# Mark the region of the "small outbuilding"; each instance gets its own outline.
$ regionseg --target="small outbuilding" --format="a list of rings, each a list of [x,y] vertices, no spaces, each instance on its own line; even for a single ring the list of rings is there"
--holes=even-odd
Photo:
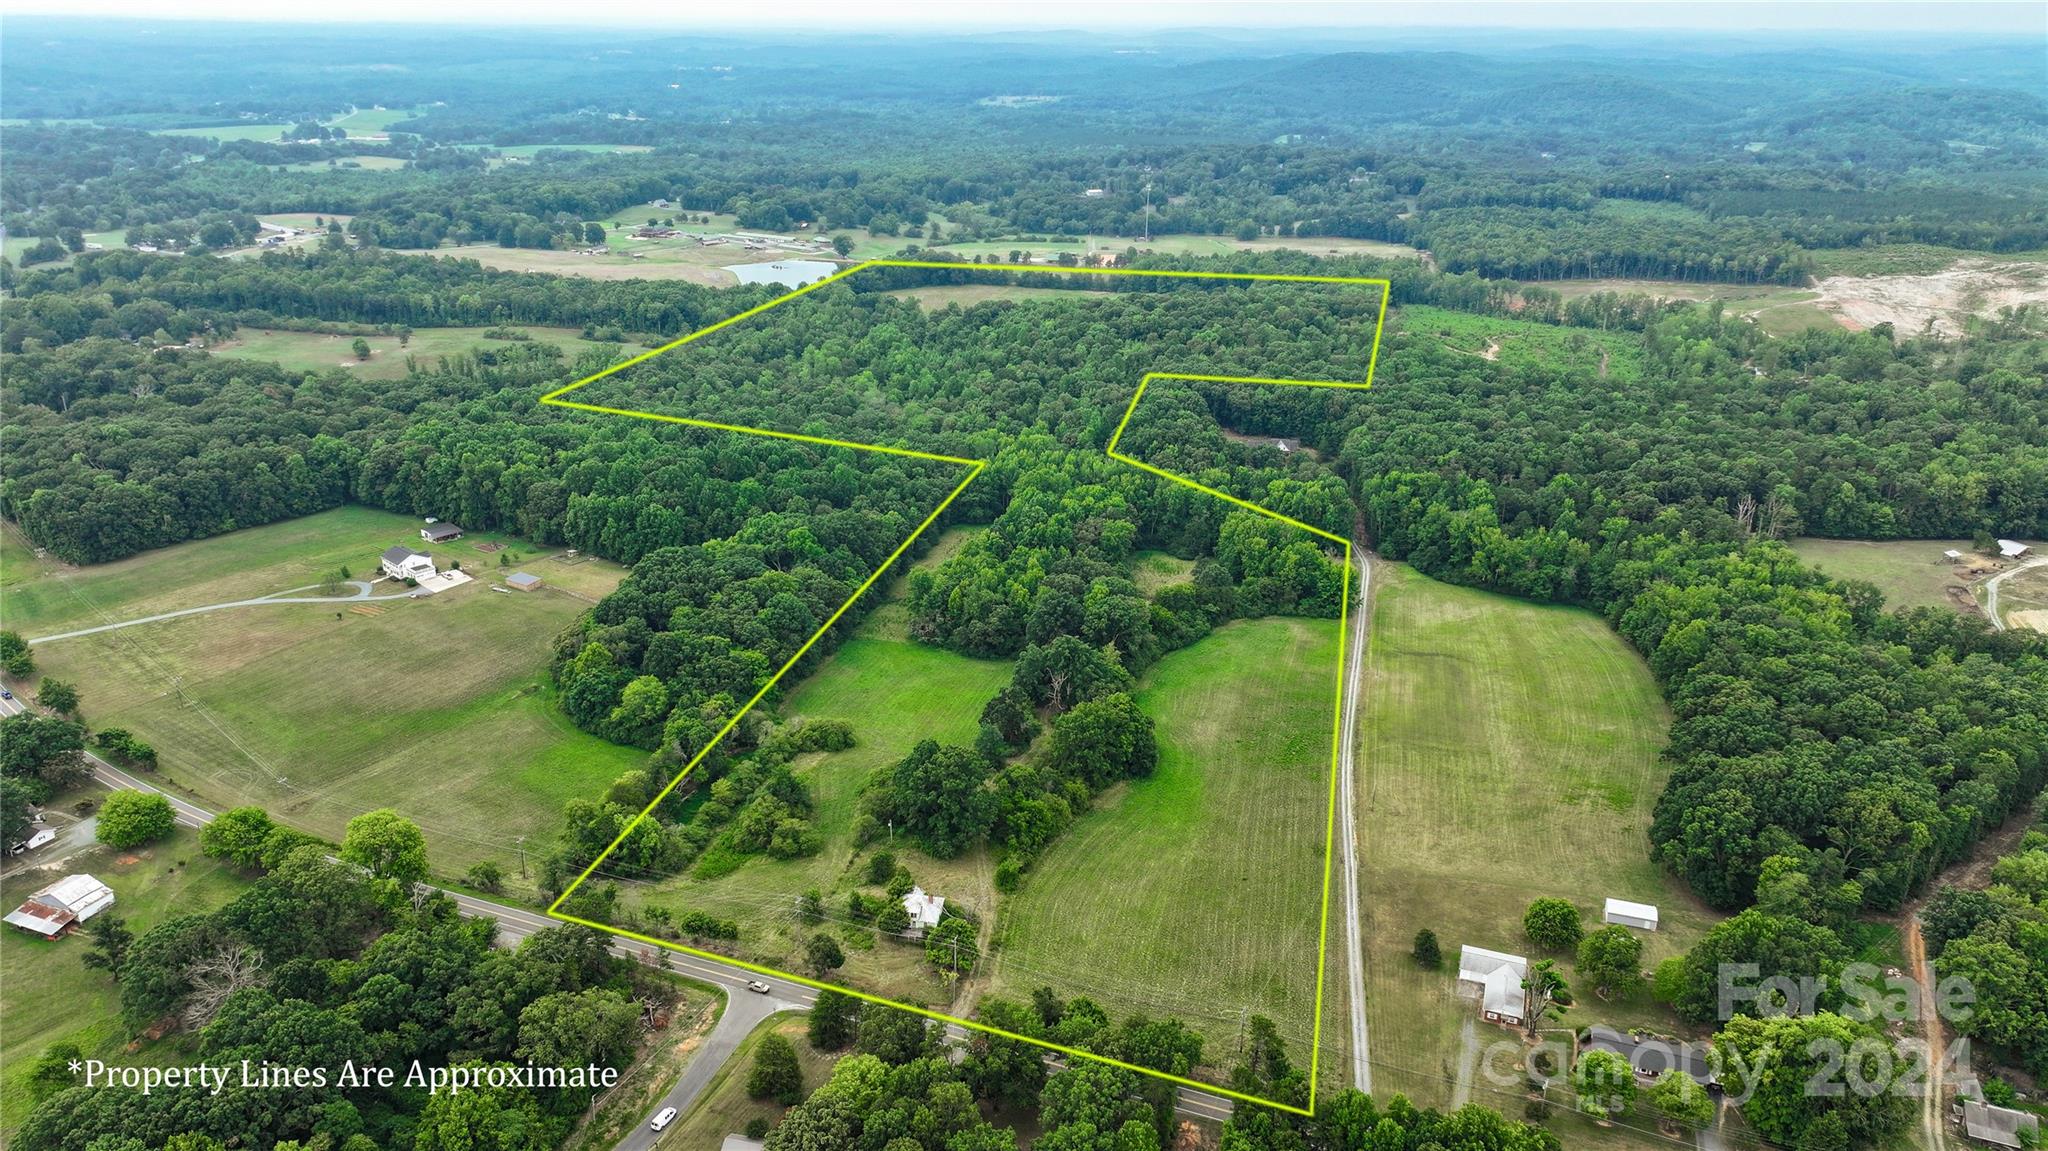
[[[525,572],[515,572],[506,577],[505,583],[508,587],[520,591],[532,591],[537,590],[544,586],[544,582],[541,578]]]
[[[763,1140],[750,1139],[739,1133],[728,1133],[724,1138],[721,1145],[720,1151],[762,1151],[765,1145]]]
[[[464,533],[460,527],[450,523],[437,523],[421,529],[420,535],[424,541],[435,544],[447,542],[461,538]]]
[[[430,554],[418,552],[401,545],[386,550],[380,557],[380,566],[385,576],[398,580],[412,579],[417,580],[431,577],[437,572]]]
[[[1603,921],[1608,924],[1616,924],[1648,931],[1658,931],[1659,914],[1657,906],[1611,898],[1605,901]]]
[[[2030,551],[2029,545],[2019,541],[2007,539],[1997,539],[1996,543],[2002,558],[2011,559],[2020,558]]]
[[[1953,549],[1948,549],[1943,552],[1943,557],[1952,562],[1960,562],[1965,558],[1964,553],[1959,550]]]
[[[1973,1100],[1966,1100],[1963,1105],[1964,1131],[1970,1139],[1993,1146],[2012,1148],[2021,1148],[2029,1145],[2031,1141],[2022,1139],[2022,1131],[2037,1137],[2040,1129],[2038,1117],[2026,1112]]]
[[[91,875],[79,874],[68,876],[36,892],[18,908],[4,916],[4,922],[47,938],[55,938],[76,924],[85,922],[114,904],[116,898],[110,888]]]

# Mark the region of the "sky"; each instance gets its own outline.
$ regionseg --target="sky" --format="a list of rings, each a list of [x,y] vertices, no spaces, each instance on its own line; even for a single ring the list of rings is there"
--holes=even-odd
[[[0,17],[26,14],[268,22],[586,25],[591,22],[667,28],[786,30],[793,28],[912,29],[925,32],[1072,29],[1151,30],[1195,28],[1388,28],[1693,29],[1729,33],[1792,32],[2031,34],[2048,38],[2048,5],[2036,0],[2014,3],[1869,0],[1853,3],[1801,3],[1776,0],[1694,0],[1660,3],[1589,0],[1408,0],[1385,2],[1274,0],[1121,0],[1111,3],[1070,0],[974,0],[970,3],[893,0],[849,4],[842,0],[778,0],[773,5],[693,3],[668,8],[641,0],[581,0],[572,6],[531,0],[350,0],[339,4],[280,5],[271,0],[0,0]]]

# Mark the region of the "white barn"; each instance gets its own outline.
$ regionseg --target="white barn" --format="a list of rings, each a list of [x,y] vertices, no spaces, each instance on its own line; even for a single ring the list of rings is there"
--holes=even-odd
[[[418,552],[401,545],[386,550],[380,557],[380,565],[384,574],[392,579],[403,580],[409,578],[417,580],[434,576],[436,570],[430,554]]]
[[[1608,924],[1615,924],[1650,931],[1657,931],[1659,927],[1659,912],[1656,906],[1608,897],[1605,902],[1603,921]]]
[[[1462,996],[1480,999],[1481,1016],[1489,1021],[1510,1024],[1521,1024],[1526,1017],[1527,991],[1522,985],[1527,978],[1528,962],[1525,957],[1464,945],[1460,952],[1458,990]]]
[[[2030,550],[2029,545],[2019,541],[2008,539],[1997,539],[1996,543],[2002,558],[2011,559],[2019,558],[2024,555]]]
[[[115,897],[110,888],[89,874],[69,875],[35,893],[18,908],[4,916],[4,923],[53,939],[75,924],[82,923],[115,904]]]

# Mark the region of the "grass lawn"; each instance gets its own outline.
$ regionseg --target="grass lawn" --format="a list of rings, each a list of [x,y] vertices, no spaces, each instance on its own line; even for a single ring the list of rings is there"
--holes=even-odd
[[[2008,628],[2030,628],[2035,631],[2048,633],[2048,566],[2036,566],[2006,580],[1999,588],[1999,611]]]
[[[1801,559],[1835,578],[1870,582],[1884,593],[1887,608],[1893,610],[1919,606],[1955,606],[1945,593],[1948,586],[1966,586],[1967,582],[1942,554],[1945,550],[1960,550],[1967,558],[1976,556],[1969,540],[1854,541],[1804,537],[1792,540],[1790,546]]]
[[[1395,323],[1388,326],[1414,338],[1434,338],[1447,347],[1481,359],[1508,364],[1543,364],[1603,378],[1634,379],[1641,373],[1640,351],[1633,336],[1478,315],[1425,306],[1404,306],[1391,313]]]
[[[40,670],[79,683],[89,723],[130,728],[157,747],[167,779],[216,809],[251,802],[302,828],[337,840],[349,818],[371,808],[394,806],[425,829],[436,871],[457,876],[478,859],[493,859],[519,887],[519,836],[535,851],[550,844],[566,799],[594,795],[645,755],[575,730],[553,704],[545,673],[552,639],[625,574],[608,562],[551,560],[529,543],[482,532],[434,549],[438,561],[461,560],[477,581],[429,598],[358,604],[238,607],[35,646]],[[366,579],[385,546],[418,542],[417,519],[352,507],[182,545],[83,570],[51,565],[9,589],[8,625],[32,637],[315,584],[343,563]],[[549,583],[539,593],[494,593],[499,553]],[[495,555],[476,548],[489,541],[510,545]]]
[[[440,358],[480,349],[504,350],[517,346],[520,342],[486,338],[487,327],[417,328],[404,346],[396,335],[362,337],[372,350],[369,361],[358,360],[351,347],[356,336],[248,328],[238,330],[233,340],[213,347],[214,354],[241,358],[267,360],[296,371],[322,371],[341,368],[370,379],[396,379],[406,376],[408,357],[430,370]],[[550,327],[519,327],[535,342],[561,347],[565,372],[585,353],[599,349],[628,356],[644,349],[638,345],[604,343],[582,339],[579,329]]]
[[[119,990],[105,972],[84,967],[78,958],[91,948],[83,934],[43,942],[11,927],[0,932],[0,1012],[7,1024],[0,1032],[0,1137],[17,1129],[33,1108],[25,1083],[36,1056],[47,1046],[64,1041],[76,1043],[86,1055],[125,1064],[188,1063],[197,1058],[172,1041],[145,1045],[131,1054],[120,1021]],[[96,876],[116,892],[116,905],[107,914],[119,916],[138,938],[167,918],[211,910],[229,901],[247,884],[238,872],[199,854],[196,832],[180,827],[167,839],[127,854],[96,846],[49,868],[13,873],[0,883],[0,902],[11,908],[34,891],[67,874],[83,872]],[[87,794],[98,800],[105,794],[96,789]]]
[[[855,746],[839,753],[813,753],[797,759],[794,770],[811,787],[822,851],[793,861],[754,855],[732,873],[706,880],[687,874],[629,892],[632,902],[706,911],[741,922],[743,951],[760,961],[792,970],[800,943],[813,931],[794,917],[795,898],[813,887],[824,892],[828,923],[848,935],[847,962],[834,981],[908,1001],[942,1004],[948,993],[914,946],[882,939],[865,948],[870,933],[855,930],[845,914],[846,893],[865,884],[854,865],[865,858],[852,841],[859,790],[872,773],[902,758],[923,738],[969,746],[977,733],[981,709],[1012,675],[1008,661],[976,659],[908,640],[902,604],[891,601],[872,614],[826,664],[796,687],[778,710],[779,718],[837,718],[853,725]],[[989,917],[994,907],[993,862],[983,849],[952,860],[933,860],[900,840],[890,848],[923,887]],[[944,536],[918,566],[941,563],[974,533],[957,529]]]
[[[42,241],[42,237],[8,235],[0,249],[0,253],[19,267],[22,255]],[[102,245],[107,251],[126,247],[125,230],[83,233],[85,242]],[[71,255],[67,252],[65,258],[44,264],[30,265],[31,268],[48,268],[68,263]]]
[[[729,246],[701,247],[694,241],[637,241],[625,236],[610,243],[608,253],[588,256],[575,251],[506,248],[493,244],[472,244],[438,249],[428,254],[446,258],[472,259],[491,269],[566,275],[605,280],[634,279],[677,279],[714,287],[734,286],[740,281],[722,265],[748,262],[748,258],[760,255]]]
[[[1231,623],[1190,647],[1166,656],[1143,676],[1138,702],[1156,720],[1161,762],[1152,777],[1115,788],[1046,852],[1001,906],[1002,946],[995,965],[994,990],[1018,998],[1045,984],[1065,996],[1088,994],[1117,1017],[1133,1013],[1180,1017],[1204,1034],[1210,1063],[1228,1063],[1244,1012],[1273,1018],[1298,1064],[1306,1065],[1311,1044],[1324,869],[1337,628],[1334,620],[1270,618]],[[1341,982],[1332,989],[1325,1011],[1343,1011]]]
[[[788,1109],[770,1100],[756,1100],[749,1096],[745,1087],[756,1049],[767,1034],[776,1033],[790,1041],[797,1053],[806,1096],[828,1079],[839,1055],[818,1052],[808,1043],[806,1016],[800,1013],[783,1013],[765,1020],[738,1047],[685,1116],[654,1145],[663,1151],[694,1151],[717,1147],[727,1134],[743,1132],[750,1119],[761,1118],[777,1124]]]
[[[351,137],[385,134],[394,125],[418,116],[418,109],[394,109],[377,106],[369,108],[356,108],[349,115],[324,122],[328,128],[341,127]]]
[[[1142,593],[1151,596],[1166,587],[1191,581],[1196,561],[1177,557],[1163,551],[1147,550],[1136,554],[1132,578]]]
[[[1647,825],[1666,773],[1657,758],[1670,719],[1643,663],[1597,615],[1439,584],[1397,564],[1377,567],[1361,731],[1358,791],[1369,1018],[1376,1094],[1403,1091],[1422,1105],[1443,1105],[1470,1099],[1520,1111],[1513,1097],[1493,1098],[1468,1057],[1473,1045],[1518,1041],[1519,1034],[1484,1023],[1455,990],[1456,957],[1464,944],[1559,960],[1571,980],[1573,961],[1533,951],[1521,929],[1522,914],[1535,897],[1567,897],[1595,927],[1607,896],[1654,903],[1662,910],[1662,931],[1644,936],[1644,970],[1695,943],[1716,918],[1648,858]],[[1678,1033],[1679,1022],[1638,987],[1604,1002],[1586,988],[1564,1022],[1573,1027],[1599,1022]],[[1447,970],[1423,971],[1409,958],[1413,937],[1423,927],[1438,933]]]

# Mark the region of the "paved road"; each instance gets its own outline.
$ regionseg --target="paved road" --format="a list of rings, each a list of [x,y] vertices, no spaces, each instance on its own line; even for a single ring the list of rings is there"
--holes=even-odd
[[[381,596],[373,596],[371,582],[352,580],[346,582],[358,590],[353,594],[345,596],[293,597],[291,592],[308,590],[319,585],[308,585],[271,596],[220,603],[185,609],[27,640],[32,645],[79,637],[186,616],[233,608],[279,604],[318,604],[371,602],[406,598],[412,592],[403,592]]]
[[[713,984],[726,993],[727,1005],[714,1029],[670,1090],[649,1111],[649,1116],[668,1105],[684,1113],[740,1043],[762,1020],[777,1012],[809,1009],[818,993],[810,987],[760,975],[739,966],[617,938],[610,951],[633,961]],[[465,915],[496,919],[499,943],[510,946],[537,932],[561,926],[543,913],[441,888]],[[94,779],[109,788],[136,790],[163,795],[172,806],[176,823],[197,829],[214,820],[215,814],[87,753]],[[1181,1087],[1175,1107],[1183,1115],[1220,1122],[1229,1118],[1234,1104],[1227,1098]],[[657,1143],[643,1118],[618,1145],[619,1151],[646,1151]],[[948,1025],[947,1040],[957,1045],[966,1042],[969,1032],[963,1027]],[[13,714],[26,710],[20,700],[0,700],[0,714]],[[769,984],[770,992],[761,995],[746,988],[754,979]]]
[[[2007,630],[1998,610],[1998,596],[1999,584],[2014,575],[2048,564],[2048,557],[2040,557],[1991,576],[1984,581],[1986,599],[1985,610],[1995,630]]]
[[[1351,632],[1348,641],[1338,766],[1340,811],[1337,823],[1341,867],[1353,1085],[1362,1092],[1371,1092],[1371,1072],[1367,1026],[1356,826],[1358,815],[1354,784],[1358,718],[1371,610],[1372,555],[1361,540],[1353,545],[1359,580],[1358,599],[1351,609]]]

